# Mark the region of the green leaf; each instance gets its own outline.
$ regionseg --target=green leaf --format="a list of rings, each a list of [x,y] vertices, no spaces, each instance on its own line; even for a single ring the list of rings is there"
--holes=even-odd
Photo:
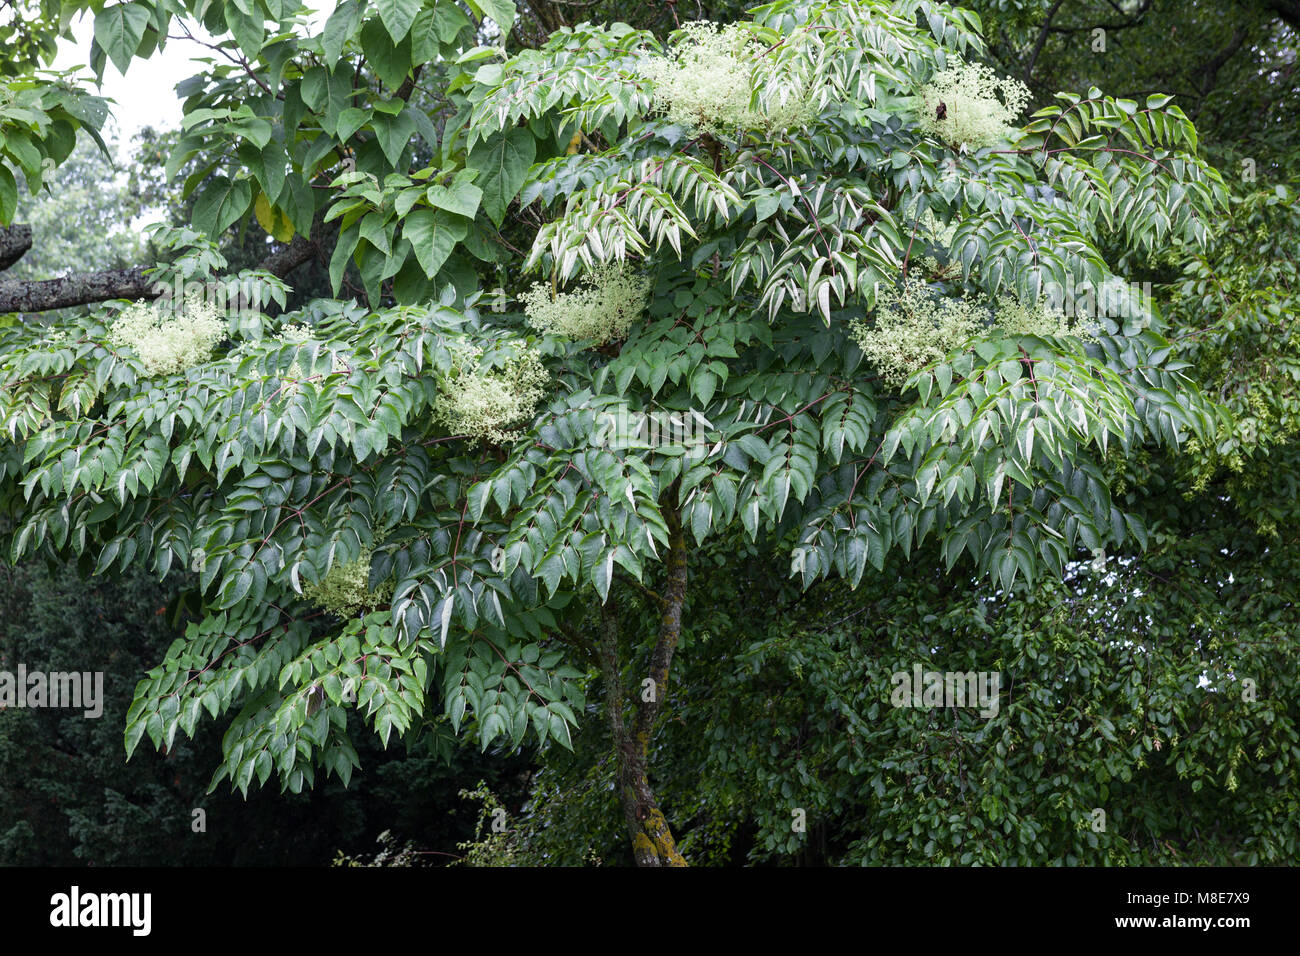
[[[97,42],[120,72],[125,73],[139,45],[149,21],[149,13],[141,4],[127,3],[109,7],[96,14],[94,24],[94,37]]]
[[[301,84],[301,95],[308,108],[320,115],[320,127],[331,135],[335,135],[341,114],[349,107],[353,92],[350,71],[345,68],[329,72],[323,67],[317,67],[308,71]]]
[[[5,136],[4,140],[0,143],[16,161],[29,180],[39,182],[41,170],[42,156],[40,151],[28,136],[16,130],[11,130]]]
[[[15,214],[17,202],[17,185],[14,177],[8,168],[0,163],[0,226],[6,226],[10,224]]]
[[[332,70],[339,59],[348,39],[355,34],[362,15],[362,8],[359,0],[343,0],[327,20],[322,37],[322,49],[327,66]]]
[[[469,20],[458,6],[450,3],[440,3],[433,9],[431,26],[443,44],[452,44],[457,38],[462,30],[471,25]]]
[[[487,141],[476,146],[469,156],[468,166],[478,170],[480,174],[476,180],[483,193],[482,206],[495,225],[501,225],[510,202],[517,196],[536,154],[536,142],[526,128],[515,128],[504,134],[496,134]]]
[[[397,89],[409,73],[412,66],[412,43],[408,36],[395,44],[379,21],[372,21],[366,23],[361,32],[361,44],[368,63],[388,89]]]
[[[377,213],[371,213],[363,218],[360,222],[360,236],[385,255],[392,255],[390,232],[385,228],[383,217]]]
[[[442,210],[419,209],[411,213],[403,223],[403,234],[411,243],[417,260],[428,278],[435,276],[455,247],[456,243],[464,239],[468,231],[468,221]]]
[[[280,242],[288,242],[292,240],[295,231],[293,226],[283,211],[271,203],[264,194],[259,194],[254,204],[254,212],[258,222],[266,232]]]
[[[230,180],[222,175],[211,179],[196,202],[193,211],[193,225],[215,239],[243,216],[252,200],[252,186],[248,180]]]
[[[256,57],[261,50],[265,36],[262,13],[256,5],[250,4],[248,12],[242,11],[236,3],[228,3],[225,7],[226,22],[241,52],[250,60]]]
[[[339,115],[335,135],[340,142],[345,142],[353,136],[366,122],[370,115],[365,111],[354,107],[350,107],[341,111]]]
[[[415,19],[421,8],[421,0],[377,0],[376,5],[383,23],[394,43],[400,43],[403,38],[407,36]]]
[[[374,115],[372,125],[384,154],[390,164],[396,166],[403,152],[411,142],[416,130],[411,118],[404,112],[396,116],[380,113]]]
[[[472,6],[479,8],[483,14],[489,17],[498,24],[504,34],[508,33],[512,27],[516,16],[516,5],[510,0],[473,0]]]
[[[756,221],[761,222],[771,216],[779,208],[780,202],[780,198],[779,194],[772,192],[758,197],[755,202],[755,207]]]
[[[342,280],[349,258],[359,242],[360,235],[358,226],[354,225],[341,231],[330,261],[329,270],[331,285],[336,294],[341,285]]]
[[[471,183],[461,182],[454,182],[448,186],[434,185],[429,187],[426,193],[427,200],[434,206],[468,218],[473,218],[478,209],[483,197],[483,191]]]
[[[437,131],[428,115],[424,111],[408,106],[402,110],[402,115],[410,119],[416,130],[430,148],[436,151],[438,144],[438,136]]]

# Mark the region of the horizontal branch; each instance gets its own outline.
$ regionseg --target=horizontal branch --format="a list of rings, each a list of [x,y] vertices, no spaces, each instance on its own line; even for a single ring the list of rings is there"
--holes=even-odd
[[[92,273],[76,273],[55,279],[26,281],[0,281],[0,314],[17,312],[32,313],[117,299],[135,300],[156,298],[158,293],[151,289],[157,280],[146,276],[142,267]]]
[[[259,269],[268,272],[282,279],[295,269],[312,258],[318,251],[318,243],[297,233],[288,245],[264,259],[259,265]]]
[[[0,314],[19,312],[34,313],[119,299],[144,300],[157,298],[159,293],[154,288],[157,279],[145,275],[144,267],[136,267],[92,273],[77,273],[49,280],[0,281]],[[298,235],[288,245],[269,256],[258,267],[283,279],[292,271],[313,257],[319,249],[317,243]],[[3,262],[4,246],[0,244],[0,262]],[[28,247],[30,247],[30,231],[28,227]],[[1,240],[7,231],[0,231]]]

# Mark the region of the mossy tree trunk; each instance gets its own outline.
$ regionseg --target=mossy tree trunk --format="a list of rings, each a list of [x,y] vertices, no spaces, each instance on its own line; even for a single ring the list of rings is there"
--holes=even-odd
[[[616,753],[619,792],[632,844],[635,862],[639,866],[687,866],[649,782],[649,749],[655,723],[666,694],[672,659],[680,636],[688,573],[687,544],[679,513],[673,506],[664,506],[663,512],[669,532],[669,545],[665,558],[667,581],[663,596],[649,592],[660,610],[655,644],[650,654],[648,683],[638,683],[632,705],[628,709],[619,657],[619,626],[612,598],[602,608],[601,668],[607,691],[610,724]]]

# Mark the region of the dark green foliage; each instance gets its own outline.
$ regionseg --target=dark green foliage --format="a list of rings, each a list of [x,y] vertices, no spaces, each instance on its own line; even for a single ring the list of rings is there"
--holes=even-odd
[[[804,595],[763,573],[767,562],[755,554],[746,565],[700,571],[692,629],[681,650],[671,712],[655,742],[656,787],[677,824],[681,849],[696,863],[1223,865],[1290,863],[1300,855],[1300,655],[1292,637],[1300,623],[1300,562],[1292,539],[1281,549],[1238,535],[1240,515],[1184,502],[1144,554],[1111,555],[1100,571],[1087,564],[1072,567],[1066,578],[1000,597],[942,570],[940,555],[926,551],[907,564],[895,562],[853,594],[821,586]],[[534,859],[577,864],[592,854],[614,863],[622,858],[622,833],[600,822],[615,818],[607,746],[598,731],[588,729],[576,737],[577,756],[548,761],[534,791],[538,807],[526,824],[524,841]],[[927,669],[1002,673],[999,714],[985,721],[975,710],[895,708],[890,675],[921,664]],[[807,833],[791,829],[798,808],[806,811]],[[1100,808],[1106,829],[1093,828]]]
[[[182,739],[166,752],[141,751],[128,763],[121,744],[121,730],[136,682],[177,636],[171,612],[177,591],[134,573],[115,579],[86,580],[69,571],[51,572],[40,566],[0,567],[0,670],[14,671],[20,661],[31,671],[104,671],[104,715],[91,720],[72,710],[0,709],[0,865],[325,865],[341,851],[356,855],[374,852],[376,835],[389,828],[431,852],[427,858],[441,862],[472,834],[475,808],[456,796],[464,781],[482,776],[506,799],[516,800],[521,762],[486,758],[471,751],[450,751],[451,763],[419,746],[384,750],[362,739],[359,756],[366,770],[346,789],[335,780],[301,795],[251,794],[247,800],[223,787],[208,793],[213,767],[220,758],[220,727],[204,726],[192,741]],[[206,810],[207,833],[191,830],[195,808]]]

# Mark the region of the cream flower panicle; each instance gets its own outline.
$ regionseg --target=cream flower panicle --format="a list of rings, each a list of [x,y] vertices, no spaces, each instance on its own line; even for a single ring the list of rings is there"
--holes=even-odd
[[[963,64],[936,73],[921,90],[919,124],[922,131],[964,151],[994,145],[1007,139],[1014,133],[1016,120],[1029,102],[1030,92],[1024,84],[1011,78],[1001,78],[990,67],[980,64]]]
[[[355,561],[345,564],[334,564],[319,582],[305,584],[302,589],[304,599],[330,613],[342,618],[352,617],[364,610],[368,611],[376,609],[391,598],[393,591],[392,582],[384,582],[375,590],[370,590],[369,581],[372,553],[371,549],[364,549]]]
[[[1000,297],[997,301],[996,315],[998,327],[1007,335],[1029,335],[1041,337],[1072,337],[1085,341],[1095,340],[1100,329],[1099,323],[1086,316],[1077,316],[1073,322],[1059,306],[1050,304],[1046,298],[1035,304],[1029,304],[1012,297]]]
[[[704,20],[684,24],[668,55],[647,57],[639,71],[655,84],[655,102],[671,121],[697,133],[724,134],[738,129],[793,129],[807,124],[819,110],[812,89],[799,77],[777,67],[759,72],[755,65],[764,64],[765,48],[736,23],[721,27]]]
[[[901,290],[883,290],[878,297],[875,322],[858,319],[851,324],[850,333],[870,362],[877,367],[886,381],[893,385],[899,386],[915,371],[941,359],[951,350],[974,335],[982,323],[978,305],[967,295],[956,297],[936,297],[932,295],[921,273],[914,270],[904,281]]]
[[[1097,326],[1088,320],[1071,321],[1060,308],[1049,305],[1046,299],[1030,304],[1006,295],[993,301],[979,301],[969,295],[949,296],[933,294],[920,270],[912,270],[900,290],[886,290],[878,297],[875,321],[857,320],[850,326],[850,335],[889,384],[900,387],[914,372],[940,360],[968,340],[992,327],[1009,336],[1070,337],[1086,341],[1096,336]]]
[[[137,354],[149,375],[163,375],[176,373],[209,360],[217,344],[227,336],[227,327],[214,305],[204,302],[201,295],[187,296],[184,308],[179,311],[165,310],[147,303],[135,303],[122,310],[109,329],[108,341],[112,346],[130,348]]]
[[[543,333],[560,335],[575,339],[587,339],[598,345],[625,337],[634,320],[641,316],[650,285],[649,280],[634,274],[626,264],[622,262],[598,266],[590,271],[583,279],[583,288],[553,295],[546,283],[538,283],[521,296],[530,324]]]
[[[471,345],[460,348],[459,364],[443,383],[433,409],[435,417],[455,433],[467,435],[496,444],[506,444],[519,439],[521,427],[534,416],[536,404],[545,396],[549,377],[537,352],[530,348],[520,357],[509,360],[502,369],[481,369],[482,349]]]
[[[311,338],[313,330],[311,326],[304,323],[305,324],[288,324],[284,325],[277,336],[279,340],[284,342],[299,343],[307,341]]]

